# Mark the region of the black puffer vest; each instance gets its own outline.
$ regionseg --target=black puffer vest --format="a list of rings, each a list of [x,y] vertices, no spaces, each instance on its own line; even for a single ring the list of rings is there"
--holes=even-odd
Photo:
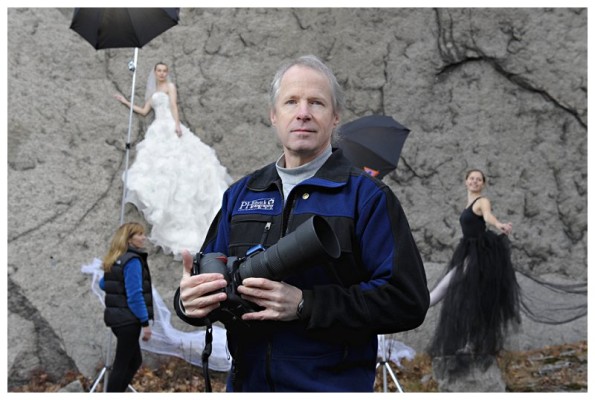
[[[104,273],[105,291],[105,301],[104,322],[109,327],[117,327],[141,322],[132,312],[128,306],[127,297],[124,280],[124,267],[128,261],[134,258],[138,258],[142,266],[142,284],[143,296],[149,315],[149,319],[153,319],[153,307],[151,278],[147,260],[147,253],[141,251],[135,248],[129,247],[126,253],[119,257],[114,264],[109,272]]]

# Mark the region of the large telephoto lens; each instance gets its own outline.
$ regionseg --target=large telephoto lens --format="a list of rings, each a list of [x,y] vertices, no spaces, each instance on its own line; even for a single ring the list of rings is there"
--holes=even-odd
[[[281,281],[296,271],[308,267],[313,263],[325,261],[331,259],[337,259],[341,252],[338,240],[331,227],[325,219],[319,216],[313,216],[300,225],[295,231],[281,238],[277,243],[266,250],[247,259],[238,270],[241,279],[252,277],[260,277],[276,281]]]

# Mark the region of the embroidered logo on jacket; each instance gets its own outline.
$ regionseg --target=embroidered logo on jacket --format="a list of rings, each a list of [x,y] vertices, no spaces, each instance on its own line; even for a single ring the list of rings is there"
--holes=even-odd
[[[262,199],[257,199],[250,201],[241,201],[240,207],[239,207],[238,211],[271,211],[274,209],[274,205],[275,201],[274,198],[260,198]]]

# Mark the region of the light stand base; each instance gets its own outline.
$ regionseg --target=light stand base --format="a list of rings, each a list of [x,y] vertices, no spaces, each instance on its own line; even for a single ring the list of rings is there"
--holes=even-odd
[[[392,380],[395,384],[397,388],[398,392],[403,393],[402,387],[401,387],[395,374],[387,360],[383,359],[377,362],[376,369],[381,367],[383,372],[383,391],[388,393],[388,384],[387,373],[390,375]]]
[[[111,371],[111,366],[104,366],[98,375],[98,376],[94,382],[89,392],[91,393],[95,392],[96,388],[103,377],[104,378],[104,384],[103,391],[105,392],[107,391],[108,375],[108,371]],[[132,385],[128,384],[128,388],[130,392],[137,392]]]
[[[104,384],[104,389],[106,389],[107,385],[107,372],[110,367],[106,366],[104,366],[98,375],[98,376],[95,380],[90,390],[91,394],[93,391],[94,393],[97,386],[104,376],[106,377]]]
[[[95,391],[99,383],[103,378],[103,391],[107,393],[107,388],[109,376],[112,370],[111,362],[112,336],[112,332],[108,328],[107,333],[107,350],[104,367],[102,369],[95,380],[90,390],[91,393]],[[129,391],[133,392],[137,392],[129,383],[128,387]]]

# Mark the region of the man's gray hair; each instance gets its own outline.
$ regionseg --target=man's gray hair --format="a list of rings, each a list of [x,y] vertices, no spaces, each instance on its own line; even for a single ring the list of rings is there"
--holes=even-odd
[[[341,114],[345,107],[344,93],[331,69],[317,57],[313,55],[305,55],[284,64],[278,69],[271,83],[269,94],[269,99],[271,108],[274,108],[276,100],[279,94],[281,80],[286,72],[292,67],[298,65],[310,68],[320,72],[325,75],[329,82],[331,89],[331,93],[333,110],[337,115]]]

